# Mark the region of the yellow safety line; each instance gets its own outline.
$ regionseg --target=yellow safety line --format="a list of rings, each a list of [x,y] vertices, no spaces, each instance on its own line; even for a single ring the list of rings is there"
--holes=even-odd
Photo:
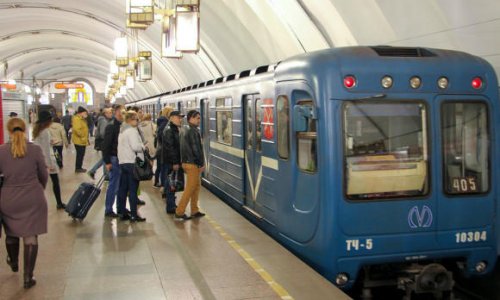
[[[240,256],[253,268],[255,272],[259,274],[280,297],[282,299],[290,300],[294,299],[290,295],[281,285],[277,283],[269,273],[262,268],[260,264],[253,259],[248,252],[247,252],[228,234],[224,230],[217,222],[213,220],[210,216],[206,215],[205,217],[208,221],[219,233]]]

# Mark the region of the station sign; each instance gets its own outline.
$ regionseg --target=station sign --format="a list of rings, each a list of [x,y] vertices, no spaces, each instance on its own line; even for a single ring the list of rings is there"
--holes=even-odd
[[[16,84],[6,83],[0,83],[0,85],[3,89],[10,90],[16,90],[17,87]]]
[[[55,86],[56,89],[81,89],[85,86],[81,83],[56,83]]]

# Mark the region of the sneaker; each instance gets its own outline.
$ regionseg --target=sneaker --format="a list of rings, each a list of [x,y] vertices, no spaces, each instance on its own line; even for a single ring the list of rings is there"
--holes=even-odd
[[[194,214],[190,216],[193,218],[200,218],[206,215],[206,214],[201,212],[197,212]]]
[[[65,209],[66,208],[66,204],[64,203],[59,203],[61,204],[57,204],[57,208],[58,210],[61,209]]]
[[[138,199],[137,204],[138,205],[145,205],[146,204],[145,201]]]
[[[153,186],[153,188],[159,189],[160,187],[161,189],[161,185],[159,183],[155,183]]]
[[[75,173],[86,173],[87,171],[88,170],[81,168],[83,169],[77,169],[76,168]]]
[[[90,171],[86,173],[93,179],[94,181],[95,179],[95,173]]]
[[[105,217],[113,218],[117,218],[120,216],[114,212],[107,212],[109,213],[105,213]]]
[[[187,214],[179,215],[175,213],[174,212],[174,216],[176,219],[189,220],[191,219],[191,217],[186,215]]]

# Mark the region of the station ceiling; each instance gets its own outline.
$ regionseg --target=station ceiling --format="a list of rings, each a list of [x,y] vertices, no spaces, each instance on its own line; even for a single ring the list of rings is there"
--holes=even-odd
[[[500,3],[496,0],[398,0],[201,0],[201,49],[198,54],[185,54],[182,59],[165,59],[160,57],[160,41],[161,27],[158,21],[146,30],[139,32],[139,50],[150,50],[153,54],[153,81],[137,83],[135,89],[128,92],[125,101],[132,101],[267,64],[274,63],[294,55],[326,48],[357,45],[387,45],[433,47],[465,51],[487,59],[500,75]],[[91,82],[99,92],[103,93],[110,60],[114,59],[113,41],[125,31],[125,0],[78,0],[10,1],[0,0],[0,63],[8,62],[5,79],[19,78],[21,73],[26,78],[69,80],[84,78]]]

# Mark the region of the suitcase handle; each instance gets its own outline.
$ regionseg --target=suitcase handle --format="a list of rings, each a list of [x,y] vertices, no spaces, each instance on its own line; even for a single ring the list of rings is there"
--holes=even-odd
[[[97,188],[101,188],[104,182],[105,178],[105,174],[103,174],[98,181],[96,185]]]

